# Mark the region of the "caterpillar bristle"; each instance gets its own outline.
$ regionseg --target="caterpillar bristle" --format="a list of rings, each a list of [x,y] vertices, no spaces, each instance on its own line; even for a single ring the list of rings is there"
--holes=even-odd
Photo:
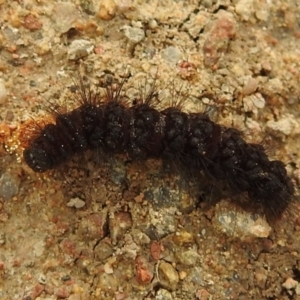
[[[101,149],[105,152],[112,153],[125,153],[133,160],[160,158],[167,162],[173,161],[195,172],[203,172],[214,181],[226,181],[231,189],[241,194],[248,193],[249,205],[260,206],[267,218],[279,219],[287,208],[294,194],[294,186],[286,171],[284,163],[278,160],[269,160],[263,145],[256,143],[246,143],[240,130],[218,124],[211,119],[207,113],[188,113],[183,111],[184,104],[189,95],[182,92],[182,86],[178,92],[172,91],[169,107],[159,108],[161,101],[161,92],[157,86],[158,73],[149,85],[147,81],[138,87],[138,99],[132,98],[125,87],[129,76],[124,76],[118,85],[112,82],[100,90],[93,90],[89,84],[85,85],[82,76],[75,83],[78,90],[75,97],[80,106],[71,111],[65,113],[55,110],[55,124],[46,124],[40,131],[38,135],[31,139],[24,151],[25,162],[36,172],[43,172],[55,168],[75,155],[85,151]]]

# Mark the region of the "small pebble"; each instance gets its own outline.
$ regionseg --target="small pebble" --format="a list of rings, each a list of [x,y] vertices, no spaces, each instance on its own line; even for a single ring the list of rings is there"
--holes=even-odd
[[[119,161],[113,161],[111,165],[111,170],[112,170],[110,175],[111,179],[116,185],[120,185],[124,183],[126,179],[126,171],[125,164]]]
[[[80,5],[83,11],[89,15],[94,15],[95,13],[95,9],[93,1],[89,0],[81,0],[80,3]]]
[[[266,274],[264,272],[257,270],[259,271],[256,271],[254,276],[256,283],[256,285],[260,287],[261,289],[265,288],[266,282],[268,278]]]
[[[300,285],[299,282],[295,289],[296,295],[298,295],[299,297],[300,293]]]
[[[99,289],[100,289],[105,292],[112,293],[114,294],[118,289],[119,285],[119,283],[115,277],[114,274],[107,274],[104,272],[102,273],[100,273],[98,277],[94,282],[96,283],[96,287]]]
[[[68,207],[76,207],[74,208],[79,209],[85,206],[86,202],[81,199],[77,197],[75,198],[71,198],[69,202],[67,204]]]
[[[7,99],[7,92],[6,88],[2,79],[0,79],[0,104],[3,105]]]
[[[257,90],[258,84],[258,80],[255,78],[249,77],[243,88],[243,91],[242,91],[244,95],[249,95],[253,93]]]
[[[124,212],[119,212],[114,214],[114,216],[109,219],[109,227],[112,243],[114,245],[116,245],[119,240],[123,237],[127,230],[131,228],[132,226],[132,218],[130,213]]]
[[[161,253],[161,244],[157,241],[152,241],[150,245],[150,252],[152,256],[152,258],[156,261],[158,261],[160,257]]]
[[[74,40],[70,45],[68,51],[68,59],[71,60],[77,60],[86,57],[91,53],[93,52],[94,46],[90,41],[82,39],[78,39],[80,40]]]
[[[64,275],[61,277],[62,282],[63,281],[69,281],[71,278],[72,277],[68,274]]]
[[[112,0],[101,0],[100,3],[99,9],[97,15],[100,19],[107,21],[113,19],[116,13],[117,7],[114,1]]]
[[[252,215],[237,211],[232,211],[232,207],[224,201],[222,201],[216,205],[214,223],[224,232],[229,235],[234,236],[241,238],[252,237],[259,237],[261,238],[268,237],[272,229],[266,221],[266,220],[261,217],[254,218]]]
[[[43,274],[39,274],[38,278],[38,282],[41,284],[45,285],[46,283],[46,276]]]
[[[26,16],[25,16],[23,24],[24,27],[32,31],[40,29],[42,26],[42,24],[40,20],[35,16],[31,14],[30,14]]]
[[[197,286],[202,285],[203,285],[204,281],[203,280],[203,274],[204,274],[203,270],[200,266],[200,263],[192,268],[190,268],[188,273],[187,274],[187,281],[191,282]]]
[[[142,256],[138,256],[135,261],[136,269],[136,277],[137,281],[141,284],[149,284],[152,280],[154,276],[153,269],[152,265],[150,264],[149,263],[146,258]]]
[[[179,251],[176,253],[176,257],[180,263],[187,266],[191,266],[196,265],[197,259],[198,261],[199,256],[196,250],[194,249],[188,249],[183,251]]]
[[[181,271],[180,270],[179,275],[180,280],[184,280],[186,278],[187,274],[185,271]]]
[[[174,243],[178,245],[190,244],[194,242],[194,238],[192,233],[182,230],[178,232],[177,231],[173,238]]]
[[[106,263],[105,262],[104,268],[104,272],[107,274],[113,274],[114,270],[112,265],[116,262],[116,257],[114,257],[111,259]]]
[[[156,297],[155,295],[155,300],[172,300],[173,298],[172,294],[167,290],[165,289],[160,288],[157,292]]]
[[[158,26],[157,21],[154,19],[153,19],[149,21],[148,24],[149,28],[154,29]]]
[[[120,29],[123,33],[126,38],[131,42],[134,44],[136,44],[142,41],[145,37],[145,33],[143,29],[138,28],[125,25],[126,26],[121,27]]]
[[[261,94],[260,93],[256,93],[244,97],[243,100],[244,110],[247,112],[252,112],[255,114],[256,114],[260,111],[258,110],[261,109],[265,107],[265,100]]]
[[[210,295],[208,291],[204,289],[201,289],[197,291],[196,294],[196,299],[203,300],[208,300],[212,299],[212,295]]]
[[[69,297],[71,293],[69,290],[69,287],[61,287],[63,288],[59,288],[56,292],[56,295],[58,299],[65,299]]]
[[[162,286],[167,289],[172,291],[176,290],[179,280],[179,276],[177,272],[173,266],[169,263],[162,261],[159,265],[158,271],[159,273],[159,281]]]
[[[162,57],[167,61],[172,64],[176,65],[182,58],[182,54],[180,50],[177,47],[172,46],[165,48],[162,52]]]
[[[209,68],[214,69],[220,57],[227,53],[230,40],[234,38],[236,34],[237,29],[236,27],[236,23],[232,14],[223,10],[221,10],[217,13],[218,19],[210,22],[212,23],[207,28],[211,28],[207,34],[203,46],[204,61],[204,65]]]
[[[255,11],[254,0],[239,0],[236,5],[235,8],[236,13],[241,16],[241,19],[245,21],[247,21],[250,19],[254,12]]]
[[[114,252],[112,247],[106,239],[104,239],[99,242],[99,244],[95,247],[94,252],[95,258],[99,261],[103,261],[107,259],[108,258],[113,255],[113,251]]]
[[[86,241],[89,240],[96,240],[104,237],[107,233],[107,211],[105,210],[100,211],[102,212],[92,213],[84,217],[79,224],[78,230],[78,234],[82,235],[82,236]]]
[[[259,93],[255,93],[253,96],[252,101],[254,106],[257,108],[261,109],[265,107],[265,100],[263,96]]]
[[[282,285],[284,288],[288,290],[293,289],[297,287],[298,283],[297,281],[290,277],[288,278],[287,278],[285,282]]]
[[[8,200],[10,199],[18,193],[19,189],[19,184],[10,174],[4,173],[0,178],[0,195],[4,200]]]
[[[66,2],[57,2],[54,7],[52,13],[52,18],[55,22],[55,26],[57,30],[61,33],[65,33],[71,29],[79,18],[79,13],[75,6],[73,4]]]

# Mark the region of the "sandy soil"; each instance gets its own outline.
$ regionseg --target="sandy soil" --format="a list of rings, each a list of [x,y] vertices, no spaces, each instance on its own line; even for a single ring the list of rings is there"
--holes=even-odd
[[[185,110],[197,111],[209,108],[216,122],[242,130],[247,141],[264,143],[270,157],[283,160],[292,179],[298,185],[300,177],[299,168],[300,32],[300,7],[296,0],[145,1],[123,0],[68,0],[60,2],[49,0],[0,0],[0,139],[3,146],[0,151],[0,299],[67,299],[71,300],[104,299],[300,299],[300,238],[297,195],[288,211],[276,225],[267,223],[263,216],[237,208],[225,192],[217,204],[207,208],[198,201],[199,193],[205,194],[205,175],[190,179],[184,171],[164,172],[160,161],[129,163],[122,155],[115,157],[102,153],[87,153],[82,157],[76,157],[58,169],[44,174],[35,174],[22,160],[22,147],[26,145],[34,127],[49,122],[51,116],[47,111],[50,106],[65,111],[77,107],[76,98],[68,91],[80,69],[96,85],[109,73],[118,78],[128,71],[131,76],[125,88],[133,94],[139,86],[147,85],[157,75],[157,89],[163,91],[163,104],[168,105],[174,88],[189,95]],[[221,189],[216,182],[214,190]]]

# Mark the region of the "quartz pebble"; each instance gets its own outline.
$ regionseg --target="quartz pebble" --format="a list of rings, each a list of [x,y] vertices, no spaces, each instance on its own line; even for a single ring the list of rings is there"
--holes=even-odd
[[[122,31],[124,35],[128,40],[134,44],[136,44],[142,41],[145,37],[145,33],[143,29],[130,26],[125,25],[119,29]]]
[[[155,300],[172,300],[173,298],[172,294],[168,291],[169,290],[163,289],[162,288],[158,290],[156,295]]]
[[[162,51],[162,56],[165,60],[169,62],[169,63],[176,64],[182,59],[182,54],[180,50],[177,47],[171,46],[166,48]]]
[[[77,60],[83,58],[87,56],[91,53],[93,52],[94,46],[90,41],[82,39],[78,39],[80,40],[74,40],[70,45],[68,51],[68,59],[71,60]]]
[[[252,112],[255,114],[256,114],[260,111],[258,110],[261,109],[265,107],[265,100],[261,94],[260,93],[256,93],[244,97],[243,99],[243,103],[244,109],[246,112]]]
[[[81,199],[77,197],[75,198],[71,198],[69,202],[67,204],[68,207],[74,207],[78,209],[79,209],[85,206],[85,201],[84,201]]]
[[[229,235],[241,238],[242,239],[248,237],[260,237],[258,238],[268,237],[272,229],[266,221],[266,220],[259,216],[254,216],[247,214],[243,212],[239,212],[237,208],[235,211],[227,205],[230,205],[226,201],[222,201],[216,205],[216,211],[214,219],[214,223],[224,232]],[[227,209],[223,208],[227,206]]]

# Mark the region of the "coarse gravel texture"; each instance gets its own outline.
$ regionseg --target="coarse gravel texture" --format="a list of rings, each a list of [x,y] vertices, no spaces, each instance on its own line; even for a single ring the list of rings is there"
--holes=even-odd
[[[131,76],[124,86],[132,93],[156,77],[157,88],[161,90],[166,106],[175,88],[189,95],[185,111],[199,111],[209,108],[217,122],[243,130],[246,141],[264,143],[270,157],[283,160],[287,165],[288,172],[298,186],[300,178],[299,142],[300,60],[300,6],[298,0],[200,0],[196,1],[72,0],[61,1],[45,0],[0,0],[0,138],[2,146],[0,152],[0,300],[61,299],[77,300],[96,299],[202,299],[300,299],[300,222],[296,195],[291,207],[277,224],[268,224],[262,216],[244,211],[233,205],[226,190],[217,204],[207,207],[198,201],[199,194],[204,193],[207,179],[203,174],[191,179],[184,170],[165,172],[160,160],[130,163],[121,155],[113,157],[103,153],[87,153],[82,157],[76,157],[56,170],[42,174],[34,174],[22,160],[22,150],[31,128],[48,123],[52,116],[46,111],[51,107],[66,111],[76,107],[76,100],[69,91],[80,69],[95,85],[109,72],[117,78],[129,71]],[[216,182],[213,192],[222,190]]]

